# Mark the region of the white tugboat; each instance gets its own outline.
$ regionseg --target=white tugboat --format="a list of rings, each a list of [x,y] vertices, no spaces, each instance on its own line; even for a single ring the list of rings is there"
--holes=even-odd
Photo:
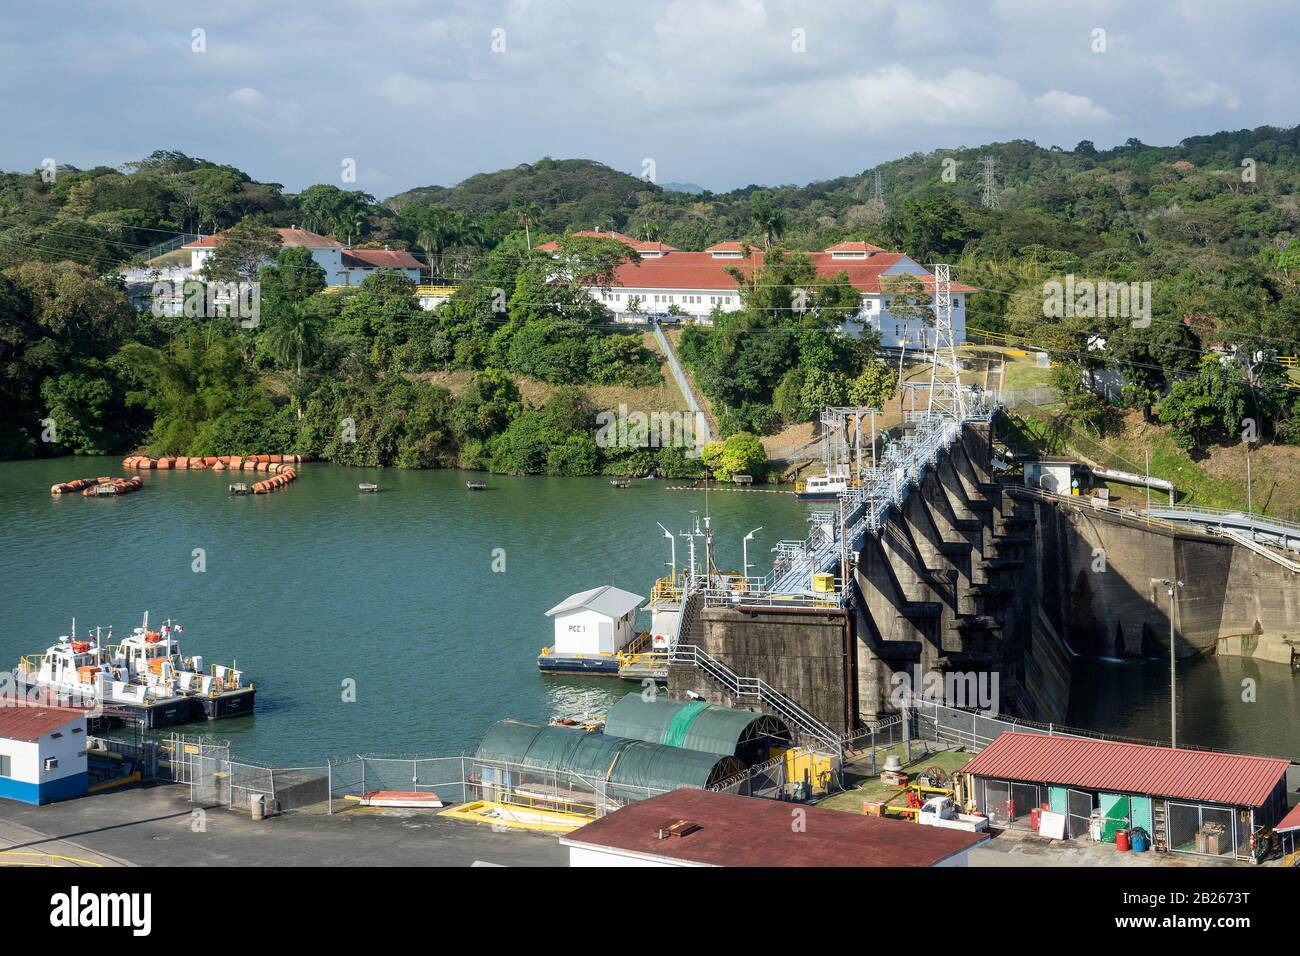
[[[117,646],[101,642],[99,633],[78,641],[74,623],[71,635],[64,635],[42,655],[24,656],[14,677],[24,694],[33,689],[73,704],[123,713],[140,720],[147,729],[206,718],[211,719],[253,712],[254,689],[251,683],[245,684],[242,673],[232,668],[214,664],[209,675],[204,673],[202,657],[183,658],[176,635],[184,629],[168,620],[160,631],[149,631],[147,612],[143,624]]]

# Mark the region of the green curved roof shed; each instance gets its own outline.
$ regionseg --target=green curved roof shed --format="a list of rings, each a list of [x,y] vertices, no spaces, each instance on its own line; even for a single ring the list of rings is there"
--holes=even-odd
[[[505,762],[540,772],[569,773],[579,775],[591,781],[605,780],[608,795],[636,799],[681,787],[707,788],[743,771],[745,765],[735,757],[666,746],[568,727],[544,727],[504,719],[493,725],[485,735],[476,753],[478,760]]]
[[[708,704],[702,701],[673,701],[661,695],[646,701],[639,692],[631,692],[611,707],[606,716],[605,732],[611,735],[714,754],[752,757],[756,747],[760,752],[773,745],[791,746],[791,733],[781,720],[766,714]]]

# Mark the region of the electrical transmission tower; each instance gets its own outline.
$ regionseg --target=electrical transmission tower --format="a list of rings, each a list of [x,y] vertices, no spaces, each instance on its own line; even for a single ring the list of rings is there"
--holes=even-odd
[[[884,205],[882,181],[882,173],[877,169],[874,173],[874,200],[883,211]]]
[[[966,397],[960,381],[960,370],[952,321],[952,300],[950,264],[934,264],[934,286],[935,337],[929,394],[928,413],[953,418],[960,422],[966,418]]]
[[[986,156],[981,159],[981,164],[983,168],[983,178],[982,207],[990,209],[1000,209],[998,196],[996,190],[996,183],[995,176],[997,160],[992,156]]]

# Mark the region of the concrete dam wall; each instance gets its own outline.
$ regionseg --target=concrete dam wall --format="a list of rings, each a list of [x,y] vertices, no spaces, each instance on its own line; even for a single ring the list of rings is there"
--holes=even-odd
[[[970,423],[883,524],[850,559],[850,599],[845,609],[765,610],[712,607],[702,609],[685,640],[700,647],[742,676],[763,678],[831,728],[844,733],[865,720],[895,713],[899,688],[926,691],[918,679],[993,691],[996,710],[1031,720],[1062,722],[1068,713],[1074,655],[1150,656],[1168,653],[1169,605],[1162,579],[1185,581],[1174,615],[1179,656],[1213,652],[1220,639],[1241,635],[1300,632],[1300,590],[1293,574],[1263,556],[1212,535],[1148,525],[1129,517],[1094,509],[1090,499],[1058,498],[993,480],[991,423]],[[690,691],[718,703],[755,707],[754,700],[732,700],[703,672],[689,664],[670,667],[669,690],[675,697]],[[982,701],[947,701],[960,706],[989,706]]]
[[[1300,635],[1300,582],[1296,575],[1266,557],[1223,538],[1193,530],[1174,529],[1091,507],[1090,499],[1044,500],[1019,489],[1008,494],[1032,500],[1034,515],[1034,554],[1042,580],[1055,582],[1054,592],[1044,598],[1045,609],[1074,652],[1089,656],[1168,656],[1171,604],[1163,579],[1185,582],[1174,603],[1175,653],[1181,657],[1213,652],[1220,640],[1247,635],[1276,634]]]

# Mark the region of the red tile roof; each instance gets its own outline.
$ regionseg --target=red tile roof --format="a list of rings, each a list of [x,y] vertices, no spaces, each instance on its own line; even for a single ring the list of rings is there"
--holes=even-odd
[[[1006,731],[962,768],[962,772],[988,777],[1067,786],[1110,792],[1127,792],[1240,806],[1262,806],[1287,772],[1288,760],[1206,751],[1185,750],[1096,739],[1072,738]]]
[[[282,246],[286,248],[302,246],[313,249],[333,248],[344,249],[343,245],[333,240],[310,231],[296,228],[276,228],[275,232],[279,234]],[[214,235],[206,236],[193,242],[185,244],[184,248],[199,248],[214,247],[220,243],[223,234],[219,233]]]
[[[30,704],[20,699],[5,698],[0,700],[0,738],[31,741],[60,729],[71,723],[84,721],[85,710]]]
[[[422,269],[421,263],[406,250],[354,249],[345,249],[340,256],[344,267],[391,269]]]
[[[708,252],[672,252],[660,258],[643,260],[639,263],[626,263],[616,268],[612,285],[628,288],[700,290],[737,292],[737,283],[727,270],[738,269],[747,276],[753,269],[762,267],[765,257],[762,251],[753,250],[747,258],[738,260],[718,259]],[[882,292],[881,279],[885,272],[906,258],[900,253],[880,253],[863,260],[833,260],[830,253],[807,253],[820,277],[830,278],[842,272],[846,274],[851,284],[861,292],[878,293]],[[933,290],[933,277],[928,274],[917,277],[925,288]],[[952,283],[952,291],[969,293],[977,290],[959,283]]]
[[[640,240],[616,231],[582,230],[571,234],[578,237],[612,239],[623,243],[640,252],[657,252],[664,253],[677,251],[676,247],[659,242]],[[546,242],[535,247],[538,251],[556,251],[559,247],[556,241]]]
[[[792,808],[789,803],[695,789],[683,788],[628,805],[561,838],[563,844],[591,848],[607,848],[645,856],[705,865],[762,867],[827,866],[932,866],[986,840],[988,835],[932,827],[814,807],[799,807],[805,815],[801,830],[792,826]],[[689,820],[700,828],[684,836],[657,839],[658,829],[680,819]]]
[[[720,252],[742,252],[745,244],[738,241],[725,241],[710,246],[704,251],[709,253]]]

